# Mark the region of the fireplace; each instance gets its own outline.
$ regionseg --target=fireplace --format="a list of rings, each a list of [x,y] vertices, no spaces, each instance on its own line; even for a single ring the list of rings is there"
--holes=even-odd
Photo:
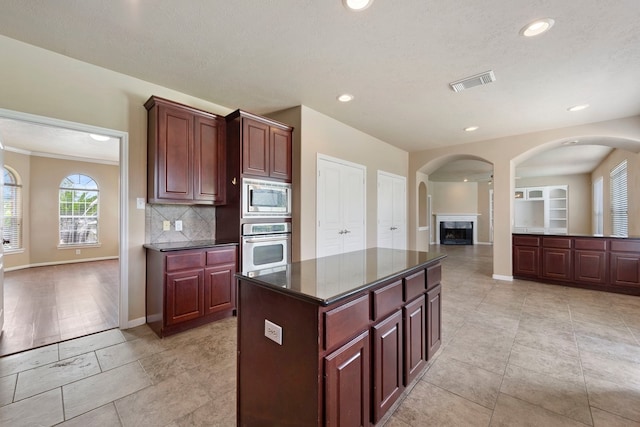
[[[442,221],[440,224],[440,243],[447,245],[473,245],[473,221]]]

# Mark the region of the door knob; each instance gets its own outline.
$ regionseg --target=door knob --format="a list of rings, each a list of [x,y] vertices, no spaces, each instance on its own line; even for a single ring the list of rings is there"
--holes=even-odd
[[[397,229],[397,227],[390,227],[391,232],[392,231]]]

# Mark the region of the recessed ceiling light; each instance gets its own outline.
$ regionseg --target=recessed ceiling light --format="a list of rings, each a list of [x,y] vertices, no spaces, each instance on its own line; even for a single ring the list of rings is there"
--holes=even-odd
[[[564,145],[573,145],[578,143],[580,141],[578,140],[568,140],[570,141],[565,141],[561,144]]]
[[[367,8],[372,4],[373,0],[343,0],[343,5],[348,9],[354,11],[361,11]]]
[[[102,142],[107,141],[111,138],[110,137],[102,135],[94,134],[89,134],[90,137],[95,140],[98,141]]]
[[[545,19],[540,19],[528,24],[520,30],[520,35],[527,37],[533,37],[542,34],[547,31],[553,26],[555,21],[550,18],[543,18]]]
[[[589,107],[589,104],[579,104],[581,105],[577,105],[567,108],[567,111],[572,112],[580,111],[585,109]]]
[[[475,131],[479,129],[479,126],[472,126],[464,128],[465,133],[466,132],[470,132]]]
[[[354,96],[350,94],[346,93],[344,94],[342,94],[337,97],[337,100],[344,103],[352,101],[354,98]]]
[[[468,182],[468,179],[466,178],[464,178],[463,182]]]

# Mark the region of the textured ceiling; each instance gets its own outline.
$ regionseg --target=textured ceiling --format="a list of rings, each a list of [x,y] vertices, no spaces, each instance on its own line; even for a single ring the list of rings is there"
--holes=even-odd
[[[639,0],[527,0],[375,1],[369,9],[358,13],[346,11],[340,0],[221,1],[129,0],[95,1],[3,0],[0,16],[0,34],[190,94],[229,107],[263,113],[303,104],[406,150],[413,151],[640,114],[640,32],[638,28]],[[454,94],[447,83],[493,68],[497,82]],[[540,17],[552,17],[557,22],[550,32],[532,40],[517,34],[523,25]],[[336,96],[342,92],[352,93],[356,99],[347,105],[336,102]],[[592,107],[578,113],[567,113],[566,108],[584,102]],[[470,125],[481,126],[477,132],[466,133],[461,130]]]

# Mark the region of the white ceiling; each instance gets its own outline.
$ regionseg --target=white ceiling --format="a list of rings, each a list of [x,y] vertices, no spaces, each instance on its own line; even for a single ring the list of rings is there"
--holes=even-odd
[[[119,140],[115,138],[110,138],[106,141],[97,141],[89,136],[90,133],[57,127],[36,124],[24,121],[5,118],[0,117],[0,138],[7,149],[31,155],[62,158],[111,164],[119,164]]]
[[[409,152],[640,114],[640,32],[638,28],[640,0],[500,0],[400,1],[376,0],[365,12],[348,12],[339,0],[222,1],[218,0],[179,2],[174,0],[50,1],[3,0],[0,18],[0,34],[205,99],[230,108],[241,108],[260,114],[303,104]],[[448,83],[492,68],[497,81],[454,94]],[[543,16],[555,19],[555,26],[540,38],[524,39],[518,32],[525,24]],[[337,94],[351,92],[356,99],[347,105],[336,102]],[[588,102],[591,108],[570,114],[567,107]],[[473,125],[481,126],[477,132],[463,132],[463,128]]]

